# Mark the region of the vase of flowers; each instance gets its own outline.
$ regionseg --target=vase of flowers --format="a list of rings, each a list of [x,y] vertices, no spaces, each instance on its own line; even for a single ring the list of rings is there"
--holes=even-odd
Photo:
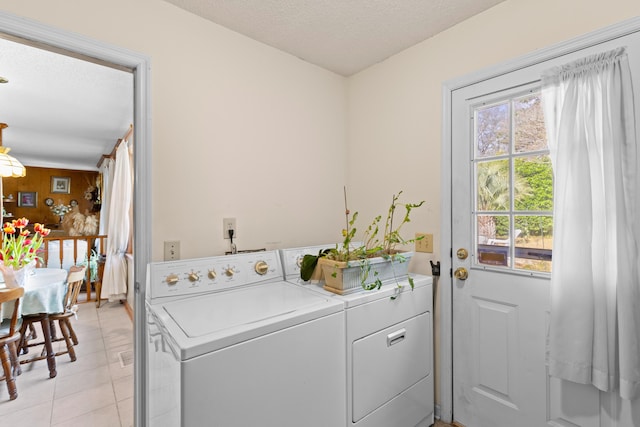
[[[50,207],[51,211],[60,218],[60,222],[61,224],[63,220],[65,215],[72,209],[70,205],[59,204]]]
[[[10,288],[23,286],[29,272],[34,268],[36,263],[39,258],[37,252],[42,244],[43,240],[51,231],[38,222],[34,226],[34,235],[26,228],[30,221],[26,218],[20,218],[4,224],[2,231],[2,246],[0,250],[0,271],[3,275],[6,287]]]

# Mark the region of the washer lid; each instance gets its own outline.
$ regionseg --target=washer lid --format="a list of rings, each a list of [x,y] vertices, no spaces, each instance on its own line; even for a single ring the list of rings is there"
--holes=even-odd
[[[324,303],[327,299],[315,294],[310,294],[299,288],[286,286],[282,282],[273,286],[261,286],[230,292],[225,292],[180,300],[171,303],[165,304],[164,309],[182,330],[187,337],[198,337],[238,326],[255,323],[271,318],[291,313],[298,310]]]
[[[191,297],[164,303],[154,309],[181,350],[181,356],[183,360],[304,322],[343,310],[343,303],[285,282],[276,282],[227,291]]]

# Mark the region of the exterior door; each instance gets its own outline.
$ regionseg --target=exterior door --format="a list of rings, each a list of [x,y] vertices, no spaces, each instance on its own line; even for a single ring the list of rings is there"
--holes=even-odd
[[[456,420],[467,426],[540,426],[546,422],[546,398],[545,341],[553,237],[552,218],[552,172],[548,153],[538,85],[534,83],[498,92],[481,87],[458,91],[453,100],[453,138],[454,143],[453,182],[453,277],[454,415]],[[508,82],[501,87],[514,86]]]
[[[614,393],[602,393],[590,385],[576,384],[548,377],[545,364],[553,242],[552,211],[552,177],[540,100],[540,75],[545,69],[596,53],[627,45],[636,95],[640,86],[640,39],[637,30],[596,43],[591,38],[588,44],[560,54],[550,53],[546,61],[538,61],[451,91],[451,190],[452,296],[453,392],[452,404],[454,420],[468,427],[555,426],[600,427],[618,425],[634,425],[634,414],[640,413],[640,402],[625,402]]]

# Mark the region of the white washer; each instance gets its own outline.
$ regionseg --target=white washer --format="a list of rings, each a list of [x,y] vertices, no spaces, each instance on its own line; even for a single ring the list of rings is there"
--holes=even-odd
[[[244,427],[258,425],[267,427],[336,426],[343,424],[345,408],[345,317],[342,302],[310,291],[284,281],[281,261],[277,250],[244,254],[149,264],[147,289],[149,408],[148,418],[150,426],[197,426]]]
[[[395,283],[384,284],[380,290],[366,291],[345,295],[337,295],[323,289],[322,279],[306,282],[300,278],[300,261],[305,254],[317,255],[320,250],[336,245],[322,245],[281,250],[286,280],[303,288],[344,303],[346,319],[347,399],[347,408],[345,426],[350,427],[426,427],[434,423],[433,340],[432,316],[433,298],[432,277],[412,274],[415,286],[413,292],[407,280],[401,283],[403,287],[399,294]]]

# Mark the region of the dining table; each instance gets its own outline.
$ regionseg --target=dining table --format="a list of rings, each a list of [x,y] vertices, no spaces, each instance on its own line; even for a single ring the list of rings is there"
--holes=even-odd
[[[27,274],[24,285],[24,295],[20,304],[20,313],[23,318],[29,317],[36,318],[41,324],[46,353],[46,357],[36,357],[23,360],[20,363],[27,363],[46,358],[49,370],[49,377],[53,378],[57,375],[55,355],[52,344],[52,332],[50,328],[49,314],[60,313],[64,312],[64,298],[66,293],[68,272],[64,269],[58,268],[36,268]],[[0,317],[7,317],[12,312],[6,306],[0,310]],[[5,287],[4,278],[0,284],[0,288]]]

